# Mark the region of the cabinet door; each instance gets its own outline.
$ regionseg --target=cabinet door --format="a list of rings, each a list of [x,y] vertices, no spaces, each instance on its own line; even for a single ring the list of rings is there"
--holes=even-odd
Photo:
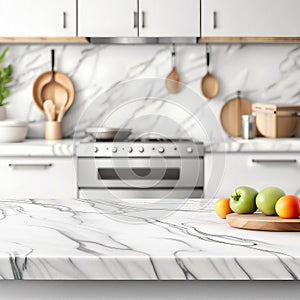
[[[138,13],[137,0],[78,0],[78,32],[79,36],[94,37],[136,37],[138,33]]]
[[[0,180],[1,184],[0,193],[0,198],[72,198],[76,197],[76,179],[75,170],[72,158],[0,158]]]
[[[139,36],[144,37],[193,37],[200,36],[200,0],[139,0]]]
[[[300,4],[300,0],[202,0],[202,37],[214,37],[218,36],[225,37],[295,37],[300,36],[300,17],[299,19]]]
[[[0,36],[5,37],[43,37],[76,36],[76,0],[53,0],[49,1],[35,0],[0,0],[1,11],[0,12]]]
[[[282,188],[286,193],[300,195],[300,183],[299,179],[300,175],[300,155],[294,153],[284,154],[268,153],[264,154],[252,153],[226,153],[225,158],[225,169],[218,169],[218,165],[222,165],[219,163],[215,164],[215,167],[212,167],[214,161],[218,162],[224,158],[224,154],[216,153],[210,153],[205,156],[205,197],[211,198],[230,197],[235,188],[242,185],[250,186],[260,190],[266,187],[275,186]],[[214,177],[223,173],[223,178],[218,182],[213,181]]]

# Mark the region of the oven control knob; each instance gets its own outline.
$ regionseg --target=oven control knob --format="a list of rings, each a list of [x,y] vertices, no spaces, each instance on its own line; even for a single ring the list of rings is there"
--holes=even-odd
[[[163,147],[159,147],[158,150],[159,153],[164,153],[165,149]]]
[[[94,153],[97,153],[99,149],[97,148],[99,147],[94,147]]]
[[[128,153],[132,153],[133,152],[133,148],[131,147],[128,148]]]
[[[112,147],[112,153],[116,153],[117,152],[117,148],[116,147]]]
[[[138,149],[140,153],[143,153],[144,152],[144,148],[142,147],[141,147]]]
[[[192,147],[188,147],[187,149],[187,153],[192,153],[193,152],[193,148]]]

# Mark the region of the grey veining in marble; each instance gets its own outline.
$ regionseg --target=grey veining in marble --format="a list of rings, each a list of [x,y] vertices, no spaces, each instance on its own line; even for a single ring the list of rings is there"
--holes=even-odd
[[[164,79],[171,69],[170,46],[95,45],[61,46],[55,45],[57,61],[57,69],[69,75],[74,83],[76,91],[75,104],[64,120],[64,135],[69,138],[75,133],[83,136],[85,127],[97,125],[130,126],[139,130],[138,134],[145,132],[158,132],[165,135],[188,136],[202,140],[223,140],[223,132],[218,121],[220,110],[225,101],[234,96],[237,90],[242,90],[244,96],[256,102],[299,104],[299,67],[300,47],[296,45],[231,45],[212,45],[211,70],[220,81],[220,94],[209,102],[200,95],[200,81],[206,71],[205,64],[205,45],[177,46],[177,67],[185,86],[182,92],[176,95],[168,95],[164,85]],[[27,45],[25,46],[12,46],[5,62],[14,64],[14,81],[11,86],[10,104],[8,108],[8,117],[13,118],[31,120],[30,137],[43,137],[43,116],[32,102],[32,84],[39,74],[49,69],[49,60],[51,45]]]
[[[97,201],[52,199],[46,200],[22,200],[8,199],[0,201],[0,278],[21,280],[32,279],[58,279],[141,280],[178,280],[235,279],[249,280],[260,279],[278,279],[298,280],[300,276],[300,252],[299,233],[258,232],[234,229],[228,226],[225,221],[216,217],[212,210],[213,200],[164,200],[153,203],[113,202],[102,200]]]

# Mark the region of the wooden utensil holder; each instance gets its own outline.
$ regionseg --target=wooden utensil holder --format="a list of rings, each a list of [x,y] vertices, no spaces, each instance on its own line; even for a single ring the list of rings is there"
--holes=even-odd
[[[62,139],[62,124],[61,122],[53,121],[46,121],[45,124],[45,139],[48,140],[58,140]]]

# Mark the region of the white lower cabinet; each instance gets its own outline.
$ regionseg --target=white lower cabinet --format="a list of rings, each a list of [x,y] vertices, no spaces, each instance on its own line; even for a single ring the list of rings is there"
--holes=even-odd
[[[76,177],[74,164],[72,158],[20,158],[0,158],[0,198],[4,199],[11,198],[72,198],[76,197]]]
[[[209,198],[230,197],[235,187],[243,185],[251,186],[259,190],[269,186],[276,186],[281,188],[288,194],[295,194],[300,196],[300,153],[210,153],[205,154],[205,197]]]

